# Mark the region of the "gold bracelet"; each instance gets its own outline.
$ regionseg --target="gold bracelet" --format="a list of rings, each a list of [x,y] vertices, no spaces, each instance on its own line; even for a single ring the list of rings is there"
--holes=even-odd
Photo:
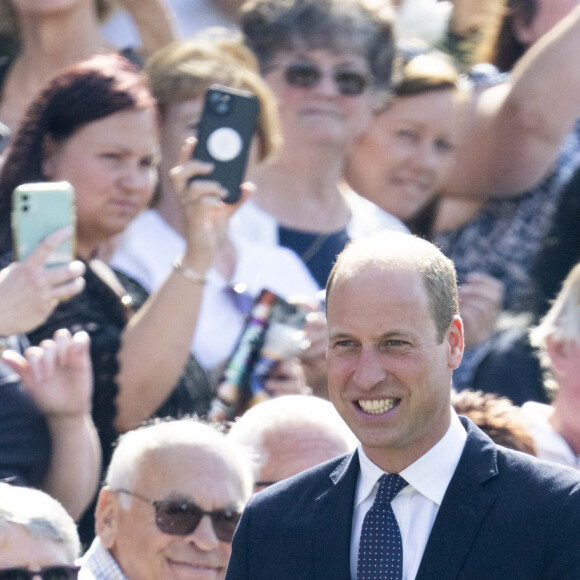
[[[174,270],[181,274],[185,278],[190,281],[194,283],[204,285],[207,281],[207,277],[183,265],[182,258],[178,258],[174,261],[173,266]]]

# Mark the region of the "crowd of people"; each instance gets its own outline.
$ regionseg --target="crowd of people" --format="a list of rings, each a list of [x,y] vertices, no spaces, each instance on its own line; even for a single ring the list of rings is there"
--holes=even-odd
[[[580,76],[571,64],[580,46],[580,7],[576,1],[520,0],[122,0],[119,7],[108,0],[0,1],[0,579],[94,580],[237,579],[579,579],[580,573],[580,311],[580,100]],[[260,109],[238,202],[223,202],[229,192],[212,177],[213,165],[194,157],[206,91],[215,84],[255,94]],[[20,260],[15,245],[13,192],[19,185],[67,181],[74,189],[74,219]],[[53,266],[54,251],[71,240],[76,259]]]

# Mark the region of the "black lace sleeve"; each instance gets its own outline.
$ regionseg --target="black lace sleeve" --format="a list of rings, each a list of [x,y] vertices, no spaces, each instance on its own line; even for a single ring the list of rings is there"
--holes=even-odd
[[[113,425],[116,414],[115,400],[118,390],[115,378],[119,370],[117,355],[120,348],[121,336],[127,322],[127,311],[121,300],[95,272],[88,266],[85,276],[86,285],[83,293],[61,304],[44,324],[29,334],[29,339],[32,344],[37,344],[44,339],[52,337],[53,333],[60,328],[67,328],[73,332],[81,330],[87,331],[91,338],[91,355],[94,377],[93,408],[93,417],[102,444],[104,465],[108,464],[113,444],[118,434]],[[208,410],[211,393],[209,382],[204,372],[196,361],[191,356],[187,363],[182,377],[169,397],[157,411],[154,416],[180,417],[187,414],[205,414]],[[131,307],[136,310],[144,303],[148,296],[147,292],[135,281],[117,272],[118,277],[131,300]],[[158,344],[163,345],[161,336]]]

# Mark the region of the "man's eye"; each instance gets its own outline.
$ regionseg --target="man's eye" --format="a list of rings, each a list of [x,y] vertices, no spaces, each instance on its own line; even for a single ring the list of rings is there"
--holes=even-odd
[[[385,341],[385,343],[384,343],[386,347],[401,347],[406,346],[409,344],[405,341],[396,339],[392,339]]]

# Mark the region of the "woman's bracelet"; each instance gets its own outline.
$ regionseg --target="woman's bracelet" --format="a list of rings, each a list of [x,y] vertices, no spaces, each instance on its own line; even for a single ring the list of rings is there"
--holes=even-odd
[[[173,266],[174,270],[180,274],[185,278],[190,281],[194,283],[204,285],[207,281],[207,277],[199,273],[194,270],[183,265],[182,258],[178,258],[174,261]]]

